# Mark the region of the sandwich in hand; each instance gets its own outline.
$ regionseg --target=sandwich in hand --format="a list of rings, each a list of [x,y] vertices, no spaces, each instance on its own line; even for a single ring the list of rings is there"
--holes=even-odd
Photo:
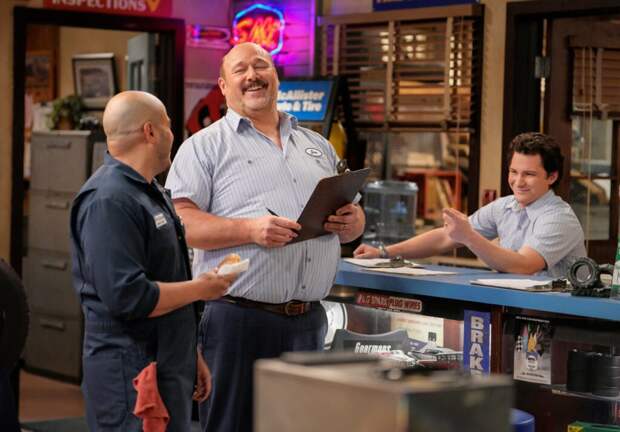
[[[219,275],[239,274],[245,271],[249,268],[249,259],[241,260],[241,257],[237,254],[229,254],[219,263],[217,273]]]

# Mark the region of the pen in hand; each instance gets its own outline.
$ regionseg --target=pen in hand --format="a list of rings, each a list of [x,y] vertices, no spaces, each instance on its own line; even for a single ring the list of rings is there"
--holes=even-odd
[[[280,217],[277,213],[272,210],[268,208],[265,209],[271,214],[271,215],[276,217]],[[293,230],[297,230],[301,229],[301,227],[300,225],[299,228],[295,227],[294,227],[289,228]]]

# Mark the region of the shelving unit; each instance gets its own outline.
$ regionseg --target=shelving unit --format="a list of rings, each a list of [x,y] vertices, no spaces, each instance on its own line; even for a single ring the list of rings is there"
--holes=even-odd
[[[462,209],[461,203],[462,175],[460,171],[456,170],[426,169],[410,169],[401,173],[398,177],[399,180],[410,181],[415,182],[418,186],[419,190],[418,205],[418,215],[426,219],[439,219],[443,208],[450,207],[458,210]]]

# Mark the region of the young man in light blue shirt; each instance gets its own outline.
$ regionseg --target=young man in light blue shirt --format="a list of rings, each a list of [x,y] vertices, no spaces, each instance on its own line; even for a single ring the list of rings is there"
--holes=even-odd
[[[457,247],[466,246],[491,268],[503,272],[526,274],[545,273],[553,277],[565,277],[572,262],[577,258],[587,255],[584,245],[584,234],[578,219],[569,205],[554,193],[552,188],[557,185],[562,175],[563,157],[557,144],[552,137],[538,133],[523,133],[514,138],[510,147],[510,161],[508,182],[514,194],[496,200],[480,209],[469,217],[450,207],[443,210],[444,226],[396,244],[385,247],[374,248],[363,244],[354,251],[354,257],[361,258],[387,257],[399,255],[408,258],[422,258],[447,252]],[[498,237],[499,243],[493,242]]]

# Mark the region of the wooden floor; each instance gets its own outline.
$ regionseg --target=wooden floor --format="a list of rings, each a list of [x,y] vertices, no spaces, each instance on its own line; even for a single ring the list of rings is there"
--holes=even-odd
[[[67,383],[42,377],[21,371],[20,380],[20,390],[19,417],[21,422],[37,420],[44,420],[71,417],[81,417],[85,415],[83,398],[80,387],[77,385]]]

